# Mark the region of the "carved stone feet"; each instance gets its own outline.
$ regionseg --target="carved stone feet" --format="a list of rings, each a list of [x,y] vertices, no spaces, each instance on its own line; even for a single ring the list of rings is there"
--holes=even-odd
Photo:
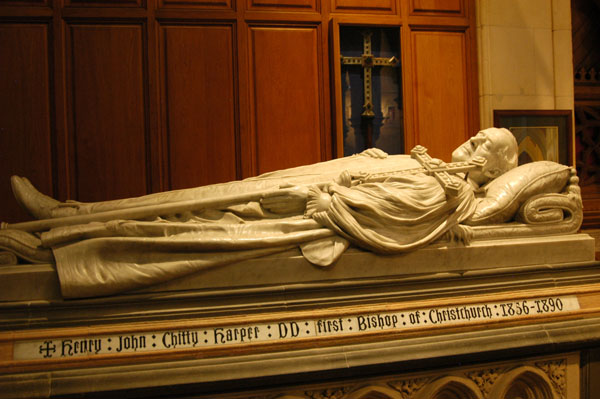
[[[11,176],[11,185],[15,198],[22,208],[26,210],[29,214],[38,219],[44,219],[76,215],[78,207],[77,203],[73,202],[62,203],[50,197],[43,194],[37,190],[27,178],[16,176]]]

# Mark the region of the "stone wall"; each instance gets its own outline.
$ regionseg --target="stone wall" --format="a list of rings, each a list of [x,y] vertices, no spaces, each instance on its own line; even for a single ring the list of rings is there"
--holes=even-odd
[[[574,109],[571,25],[570,0],[478,0],[477,5],[477,25],[479,70],[480,120],[482,129],[493,125],[493,109]]]

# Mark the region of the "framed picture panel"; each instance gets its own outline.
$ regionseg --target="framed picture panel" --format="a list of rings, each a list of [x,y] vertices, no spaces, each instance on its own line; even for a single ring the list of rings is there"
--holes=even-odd
[[[572,110],[494,110],[494,126],[508,129],[515,135],[519,148],[519,164],[542,160],[548,160],[567,165],[572,165],[572,142],[573,138],[572,127]]]

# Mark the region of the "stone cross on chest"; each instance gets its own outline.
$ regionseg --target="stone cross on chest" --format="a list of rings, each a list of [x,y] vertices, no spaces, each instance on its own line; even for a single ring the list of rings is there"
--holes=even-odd
[[[394,66],[398,63],[398,59],[394,56],[390,58],[375,57],[372,53],[371,43],[372,31],[365,31],[363,34],[363,54],[359,57],[351,57],[341,56],[342,63],[346,65],[361,65],[363,68],[364,77],[363,81],[364,99],[362,116],[368,118],[373,118],[375,115],[373,111],[372,94],[372,69],[376,66]]]
[[[450,196],[458,196],[460,189],[460,183],[452,179],[450,174],[461,173],[480,168],[487,162],[483,157],[475,157],[471,160],[467,162],[461,162],[445,163],[439,160],[435,159],[428,155],[425,147],[418,145],[411,150],[411,157],[419,162],[422,166],[423,172],[429,175],[433,175],[444,189],[445,193]]]
[[[452,174],[468,172],[477,169],[481,169],[486,163],[486,159],[478,156],[466,162],[456,162],[446,163],[438,159],[433,158],[427,154],[427,149],[422,146],[418,145],[411,150],[411,157],[419,162],[422,166],[417,168],[398,170],[394,170],[370,174],[366,175],[362,174],[351,175],[354,184],[381,182],[388,181],[396,177],[421,173],[434,176],[443,188],[447,196],[458,196],[461,184],[450,176]]]

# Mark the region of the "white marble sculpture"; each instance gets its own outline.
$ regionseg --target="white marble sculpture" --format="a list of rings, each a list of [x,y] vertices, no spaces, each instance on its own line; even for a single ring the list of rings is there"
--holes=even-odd
[[[107,295],[169,280],[208,268],[275,253],[299,247],[305,258],[314,265],[327,266],[337,261],[349,245],[380,254],[392,254],[413,250],[445,237],[457,238],[466,244],[471,239],[521,235],[571,233],[577,230],[581,222],[581,200],[574,169],[546,161],[516,167],[517,145],[513,135],[505,129],[490,128],[482,131],[454,151],[452,165],[429,158],[422,147],[415,148],[411,156],[403,155],[389,156],[380,150],[372,149],[350,157],[270,173],[240,181],[148,195],[142,197],[96,203],[59,202],[40,193],[24,178],[12,177],[13,190],[19,203],[39,220],[4,226],[0,233],[0,246],[29,261],[56,261],[63,296],[68,297]]]

